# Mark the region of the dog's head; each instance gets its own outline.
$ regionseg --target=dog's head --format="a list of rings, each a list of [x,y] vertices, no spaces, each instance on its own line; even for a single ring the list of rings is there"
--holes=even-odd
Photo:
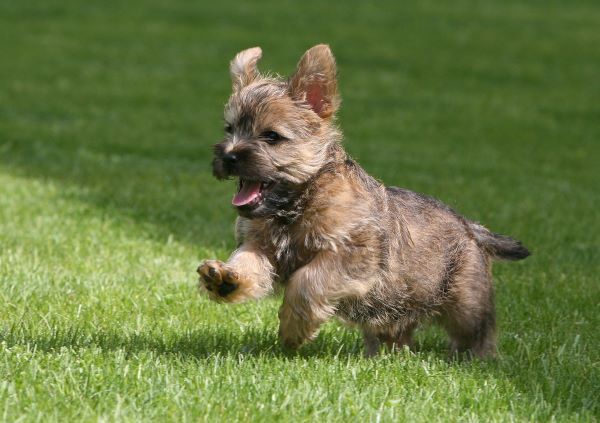
[[[214,175],[220,179],[239,178],[238,191],[231,202],[243,217],[262,217],[272,215],[290,203],[303,186],[326,164],[331,161],[330,147],[340,139],[333,121],[339,102],[337,91],[335,59],[327,45],[317,45],[306,52],[300,60],[294,75],[287,80],[261,75],[255,67],[263,52],[257,47],[245,50],[237,54],[231,62],[231,72],[233,91],[225,108],[225,135],[223,140],[215,145],[213,168]]]

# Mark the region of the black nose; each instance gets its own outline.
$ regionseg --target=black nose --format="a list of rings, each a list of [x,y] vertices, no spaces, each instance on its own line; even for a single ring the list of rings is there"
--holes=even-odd
[[[232,153],[227,153],[223,155],[222,158],[223,163],[227,166],[231,166],[235,164],[237,160],[237,158],[236,154]]]

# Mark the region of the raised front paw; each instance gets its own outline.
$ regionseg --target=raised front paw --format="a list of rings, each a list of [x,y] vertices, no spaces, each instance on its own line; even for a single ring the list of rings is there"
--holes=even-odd
[[[200,264],[197,270],[200,276],[200,287],[207,290],[210,298],[217,301],[223,301],[232,302],[236,301],[236,297],[239,297],[240,286],[243,285],[243,281],[237,273],[227,268],[223,262],[216,260],[206,260]]]

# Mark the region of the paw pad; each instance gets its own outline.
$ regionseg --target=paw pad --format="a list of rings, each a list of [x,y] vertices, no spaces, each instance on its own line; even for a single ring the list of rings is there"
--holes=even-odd
[[[235,272],[228,270],[222,262],[215,260],[207,260],[200,265],[197,270],[200,276],[200,282],[213,298],[223,299],[235,291],[238,287],[238,278]]]

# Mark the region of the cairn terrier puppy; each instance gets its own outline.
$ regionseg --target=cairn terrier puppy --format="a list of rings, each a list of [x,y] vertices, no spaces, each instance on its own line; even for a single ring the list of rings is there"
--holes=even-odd
[[[495,316],[491,270],[492,259],[521,260],[530,254],[519,241],[497,234],[463,217],[435,199],[400,188],[385,186],[365,172],[344,150],[341,144],[342,135],[335,123],[335,114],[340,102],[337,89],[335,59],[327,45],[316,45],[303,55],[294,74],[288,80],[259,73],[256,65],[262,53],[258,47],[241,51],[230,63],[233,91],[225,108],[225,136],[214,148],[213,171],[217,179],[238,178],[238,191],[231,200],[239,215],[236,224],[237,248],[226,263],[216,260],[205,260],[198,268],[201,286],[214,301],[234,303],[266,296],[279,286],[283,289],[279,335],[283,346],[294,348],[315,337],[321,324],[333,316],[348,324],[360,327],[364,335],[366,355],[376,355],[382,343],[392,348],[410,345],[413,332],[423,320],[434,320],[443,326],[450,336],[451,352],[467,352],[478,358],[495,354]]]

